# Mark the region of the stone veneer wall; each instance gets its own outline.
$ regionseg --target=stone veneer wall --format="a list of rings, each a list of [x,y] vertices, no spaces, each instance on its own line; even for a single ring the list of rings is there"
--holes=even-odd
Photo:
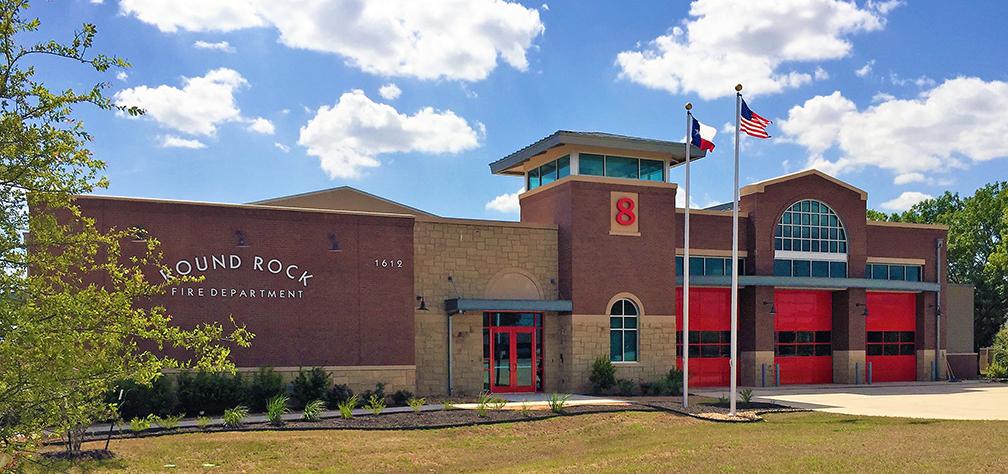
[[[639,317],[638,350],[638,362],[614,363],[617,377],[638,382],[653,382],[675,367],[675,354],[676,321],[674,316],[654,316],[644,315]],[[590,393],[592,388],[589,379],[592,363],[600,356],[609,357],[610,346],[609,329],[609,315],[571,315],[570,320],[570,327],[564,335],[569,341],[568,361],[565,374],[565,382],[562,387],[565,392]]]
[[[486,297],[487,286],[501,271],[513,271],[530,276],[544,299],[557,299],[557,231],[555,226],[483,221],[452,220],[416,221],[414,229],[414,246],[415,292],[425,299],[429,311],[415,311],[416,337],[416,390],[418,394],[439,395],[447,393],[448,385],[447,348],[448,344],[447,321],[443,300],[456,297],[482,299]],[[457,394],[477,394],[483,388],[482,349],[482,312],[453,316],[453,329],[454,387]],[[556,315],[547,313],[544,317],[545,384],[550,385],[557,368],[552,366],[557,346],[550,342],[551,327],[557,324]]]

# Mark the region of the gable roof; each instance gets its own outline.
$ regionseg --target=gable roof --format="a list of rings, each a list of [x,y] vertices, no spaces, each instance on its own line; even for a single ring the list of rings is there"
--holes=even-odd
[[[850,184],[840,180],[816,169],[805,170],[749,184],[741,188],[740,195],[746,195],[764,192],[766,187],[775,184],[808,176],[817,176],[854,192],[859,194],[862,200],[867,200],[867,192]]]
[[[490,164],[491,174],[524,174],[511,169],[550,149],[563,145],[574,145],[615,148],[631,151],[636,151],[669,154],[669,160],[674,165],[685,161],[685,143],[637,137],[600,132],[584,132],[564,130],[560,130]],[[693,160],[704,157],[705,153],[693,145],[690,155]]]
[[[340,186],[332,188],[251,202],[247,204],[298,208],[377,212],[408,214],[420,217],[437,218],[437,215],[366,192],[350,186]]]

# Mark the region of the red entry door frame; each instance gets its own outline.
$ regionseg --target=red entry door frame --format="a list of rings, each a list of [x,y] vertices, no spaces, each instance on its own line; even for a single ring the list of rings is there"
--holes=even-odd
[[[490,393],[497,393],[534,392],[536,387],[536,373],[538,365],[536,354],[536,328],[521,326],[498,326],[489,328],[490,350],[491,357],[490,364]]]

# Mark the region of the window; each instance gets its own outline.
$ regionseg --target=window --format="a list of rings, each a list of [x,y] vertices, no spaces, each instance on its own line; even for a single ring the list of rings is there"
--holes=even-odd
[[[920,265],[874,264],[870,263],[866,265],[865,278],[872,279],[910,281],[921,281],[922,266]]]
[[[814,200],[802,200],[794,204],[785,210],[775,230],[774,242],[776,252],[805,252],[831,254],[847,254],[847,243],[845,229],[834,211],[824,203]]]
[[[589,154],[581,153],[578,158],[579,164],[579,174],[583,175],[604,176],[604,155]]]
[[[613,156],[605,156],[605,175],[611,177],[637,179],[639,176],[639,163],[638,159]]]
[[[731,259],[723,257],[690,256],[690,276],[731,276],[732,272]],[[683,256],[676,256],[676,276],[683,276]],[[739,258],[739,275],[745,275],[745,259]]]
[[[774,259],[774,276],[799,277],[806,277],[847,278],[847,266],[846,262],[806,260]]]
[[[640,159],[640,174],[639,179],[649,181],[664,181],[664,162],[655,160]]]
[[[614,362],[630,362],[638,360],[638,309],[632,301],[626,299],[622,299],[615,302],[610,310],[610,360]]]
[[[726,358],[730,357],[730,331],[690,331],[689,358]],[[683,357],[683,331],[677,331],[676,349],[678,358]]]
[[[665,180],[664,171],[664,161],[643,159],[628,157],[580,153],[579,158],[579,174],[583,175],[602,176],[663,182]]]
[[[867,331],[866,348],[866,355],[871,356],[894,355],[915,355],[915,349],[914,340],[915,334],[913,331]]]
[[[542,166],[529,170],[527,177],[527,189],[531,190],[547,184],[569,175],[570,173],[570,158],[568,154],[557,159],[544,164]]]
[[[821,356],[831,356],[831,331],[780,331],[775,334],[776,339],[775,350],[776,355],[782,357]]]

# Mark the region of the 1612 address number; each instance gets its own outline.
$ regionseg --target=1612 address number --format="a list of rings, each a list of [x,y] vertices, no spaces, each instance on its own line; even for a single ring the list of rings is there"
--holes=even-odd
[[[403,268],[403,259],[376,259],[374,260],[376,268]]]

